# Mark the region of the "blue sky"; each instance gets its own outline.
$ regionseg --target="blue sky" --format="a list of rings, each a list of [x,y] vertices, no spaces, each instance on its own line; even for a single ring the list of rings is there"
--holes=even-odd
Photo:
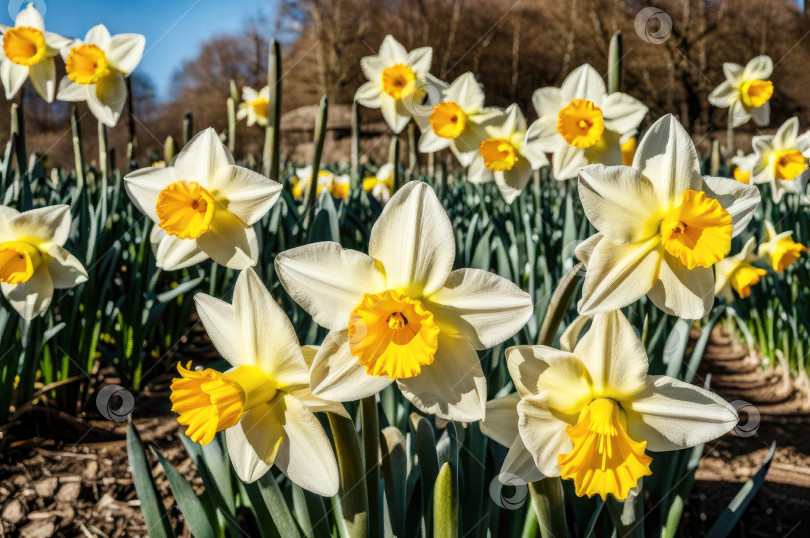
[[[146,37],[146,47],[144,57],[137,71],[148,76],[155,85],[159,98],[166,99],[172,74],[184,61],[195,56],[201,44],[216,35],[237,32],[250,17],[262,13],[269,17],[273,15],[277,6],[276,0],[51,0],[35,0],[34,5],[45,14],[46,29],[70,37],[83,38],[87,30],[101,22],[113,33],[140,33]],[[10,24],[18,11],[31,0],[9,0],[8,13],[0,12],[0,23]]]

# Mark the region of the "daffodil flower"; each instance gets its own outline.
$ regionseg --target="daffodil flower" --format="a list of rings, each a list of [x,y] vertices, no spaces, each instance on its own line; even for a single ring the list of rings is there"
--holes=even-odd
[[[77,40],[63,48],[61,52],[65,60],[66,76],[60,82],[56,99],[67,101],[85,101],[95,117],[104,124],[111,127],[115,126],[122,112],[127,94],[125,79],[132,73],[141,60],[145,45],[145,37],[138,34],[119,34],[112,37],[104,25],[97,25],[88,32],[83,41]]]
[[[452,270],[455,257],[455,239],[453,227],[434,191],[426,184],[414,181],[403,186],[390,200],[370,232],[369,254],[342,249],[338,243],[325,242],[301,246],[278,254],[275,263],[280,282],[293,299],[312,316],[318,324],[331,330],[316,356],[311,369],[310,382],[315,395],[334,401],[351,401],[375,394],[395,381],[405,397],[421,410],[449,420],[468,422],[482,419],[486,397],[486,382],[476,350],[485,349],[512,337],[526,322],[532,313],[531,297],[507,280],[487,271],[475,269]]]
[[[338,469],[329,439],[313,412],[322,411],[348,416],[342,405],[314,397],[309,388],[309,369],[306,358],[313,359],[316,349],[300,347],[293,325],[252,269],[248,268],[240,273],[234,289],[233,305],[202,293],[194,296],[198,314],[215,347],[232,368],[223,373],[211,369],[193,370],[177,365],[181,377],[174,379],[171,386],[172,410],[179,415],[178,422],[187,428],[186,433],[193,441],[203,444],[210,443],[218,431],[224,431],[230,459],[238,476],[245,482],[252,482],[260,478],[274,465],[295,483],[305,489],[327,497],[337,494],[339,483]]]
[[[359,88],[354,98],[359,104],[372,109],[380,109],[385,121],[395,133],[400,133],[408,123],[414,112],[421,111],[422,103],[429,92],[438,92],[438,81],[429,75],[432,58],[432,48],[428,47],[417,48],[409,52],[392,36],[388,35],[383,40],[378,55],[361,58],[361,68],[368,81]]]
[[[588,164],[622,165],[621,139],[626,135],[635,131],[649,109],[635,98],[620,92],[608,94],[602,78],[589,64],[583,64],[568,75],[560,88],[550,87],[538,89],[533,96],[533,104],[540,118],[529,127],[528,140],[538,145],[545,153],[552,153],[552,177],[563,180],[576,177],[578,170]]]
[[[480,143],[488,137],[483,127],[487,122],[500,114],[498,109],[484,107],[484,94],[472,73],[467,73],[462,75],[446,88],[442,88],[440,100],[432,109],[429,115],[416,114],[414,118],[421,130],[419,148],[422,153],[432,153],[448,148],[452,151],[462,166],[469,166],[476,156]]]
[[[733,178],[737,181],[744,184],[751,184],[751,172],[756,160],[755,154],[744,155],[740,150],[738,154],[730,159],[731,164],[733,167]]]
[[[209,128],[194,137],[176,158],[172,166],[144,168],[131,173],[124,178],[126,191],[137,208],[155,223],[150,236],[158,267],[167,270],[181,269],[211,258],[219,264],[234,269],[242,269],[255,264],[258,259],[258,245],[256,235],[252,225],[262,217],[276,201],[282,189],[281,185],[251,170],[235,165],[233,158],[213,129]]]
[[[756,246],[755,238],[751,237],[738,254],[728,257],[717,263],[716,270],[715,295],[724,297],[730,304],[734,299],[732,288],[740,298],[746,298],[750,296],[750,287],[758,283],[762,277],[766,275],[767,271],[752,265],[757,258],[754,253]]]
[[[378,169],[375,176],[370,176],[363,179],[363,190],[372,196],[382,204],[387,203],[390,198],[393,189],[394,173],[394,163],[387,163]]]
[[[81,262],[62,247],[69,237],[71,225],[70,207],[66,205],[58,205],[31,210],[21,213],[10,207],[0,206],[0,289],[13,308],[26,320],[30,320],[46,311],[52,300],[54,290],[71,288],[87,280],[87,274]]]
[[[468,174],[468,181],[475,183],[495,182],[505,201],[510,204],[528,184],[532,175],[532,170],[547,165],[548,161],[541,147],[535,142],[528,139],[526,123],[524,116],[516,104],[512,104],[502,113],[488,120],[485,126],[486,137],[479,145],[478,154],[471,163]]]
[[[0,79],[5,89],[6,100],[11,100],[23,85],[26,79],[30,79],[37,93],[46,101],[50,103],[54,99],[56,76],[54,57],[58,55],[61,48],[69,44],[71,40],[45,30],[44,19],[31,2],[17,14],[13,28],[0,24],[3,46],[0,55]]]
[[[760,198],[757,188],[726,178],[701,177],[699,159],[691,138],[673,116],[667,115],[656,122],[641,140],[632,167],[589,165],[580,171],[579,192],[585,214],[598,232],[577,247],[576,255],[588,267],[578,308],[582,315],[619,309],[631,304],[646,294],[658,308],[672,315],[688,319],[698,319],[707,315],[713,303],[714,278],[711,267],[730,253],[731,241],[749,222]]]
[[[773,71],[773,64],[771,58],[763,55],[754,58],[744,67],[738,64],[728,62],[723,64],[723,69],[726,80],[711,92],[708,99],[713,106],[721,108],[729,108],[729,123],[732,128],[740,126],[753,118],[754,123],[759,126],[767,126],[770,120],[770,105],[769,101],[773,94],[773,84],[769,79]]]
[[[242,98],[243,102],[239,104],[239,109],[237,113],[237,120],[246,119],[247,126],[253,126],[255,123],[262,127],[268,126],[269,108],[269,86],[266,86],[258,92],[251,87],[245,86],[242,91]]]
[[[710,441],[726,433],[737,424],[738,417],[734,407],[713,393],[667,376],[648,376],[648,357],[635,331],[620,311],[596,314],[590,327],[570,353],[545,346],[518,346],[507,349],[507,366],[520,398],[517,408],[519,437],[525,451],[514,440],[501,474],[517,475],[527,481],[537,480],[540,476],[572,479],[578,496],[599,496],[605,501],[609,494],[620,500],[625,499],[642,477],[651,474],[650,465],[653,458],[646,453],[679,450]],[[510,423],[503,428],[488,416],[486,429],[496,430],[504,440],[508,440]],[[534,468],[526,464],[526,451],[532,456]],[[508,422],[508,412],[501,412],[504,422]]]
[[[794,117],[784,123],[774,135],[763,135],[753,137],[752,144],[755,155],[752,170],[752,181],[757,184],[766,183],[771,184],[774,203],[779,203],[785,193],[803,193],[805,184],[810,176],[807,172],[810,153],[810,132],[798,136],[799,124],[798,119]]]
[[[331,194],[335,199],[344,199],[349,195],[350,179],[348,175],[337,176],[331,172],[321,169],[318,173],[318,177],[316,195],[318,196],[325,190]],[[292,189],[293,196],[297,199],[303,199],[310,184],[312,179],[312,166],[307,166],[296,170],[296,175],[292,179],[293,182]]]
[[[758,257],[767,261],[773,268],[778,273],[783,271],[789,267],[804,253],[810,251],[807,247],[793,240],[791,231],[777,233],[773,224],[769,220],[764,221],[765,232],[763,241],[760,245],[758,251]]]

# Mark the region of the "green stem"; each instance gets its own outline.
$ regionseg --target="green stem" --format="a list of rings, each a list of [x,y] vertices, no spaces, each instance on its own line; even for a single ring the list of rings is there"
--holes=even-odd
[[[361,453],[353,422],[349,419],[333,413],[327,413],[334,440],[339,468],[341,485],[340,498],[343,522],[346,528],[347,536],[354,538],[365,538],[368,534],[368,503],[367,492]]]
[[[315,201],[317,190],[317,186],[326,128],[328,113],[328,101],[326,95],[322,95],[319,106],[320,108],[315,124],[313,154],[313,160],[311,170],[311,177],[306,191],[305,214],[304,229],[308,230],[314,220],[315,212]]]
[[[536,512],[542,538],[563,538],[570,536],[565,515],[562,482],[559,477],[548,477],[529,484],[529,489],[533,506]]]
[[[282,77],[281,72],[281,59],[280,44],[274,38],[270,44],[268,67],[269,106],[268,105],[269,119],[266,131],[263,159],[264,175],[278,182],[280,170],[280,130]]]
[[[368,494],[369,514],[369,528],[372,536],[382,533],[381,520],[380,516],[382,509],[379,496],[380,469],[379,462],[379,420],[376,396],[372,395],[361,400],[362,439],[364,456],[366,484]]]

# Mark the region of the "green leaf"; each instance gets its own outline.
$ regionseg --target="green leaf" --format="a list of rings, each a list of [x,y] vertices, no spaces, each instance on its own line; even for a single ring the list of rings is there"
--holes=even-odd
[[[385,493],[392,532],[396,536],[404,536],[405,532],[406,503],[405,498],[407,482],[407,456],[405,439],[400,430],[390,426],[383,429],[380,435],[380,446],[382,457],[382,472],[385,488]]]
[[[172,493],[176,500],[179,508],[193,536],[200,538],[214,538],[218,535],[214,524],[215,518],[205,508],[191,485],[183,476],[166,458],[153,447],[149,447],[162,466],[169,482]]]
[[[129,464],[131,469],[133,480],[148,534],[152,538],[166,538],[174,536],[165,508],[158,494],[150,469],[150,465],[147,459],[145,451],[139,435],[130,418],[127,424],[127,437],[126,441]]]
[[[328,413],[329,422],[331,427],[337,455],[341,481],[341,490],[339,494],[342,510],[342,519],[348,537],[355,538],[363,538],[367,536],[368,530],[368,503],[363,460],[354,424],[350,419],[332,413]]]
[[[458,512],[458,485],[455,473],[449,462],[445,462],[441,468],[435,482],[433,500],[433,536],[440,538],[455,538],[459,535]]]

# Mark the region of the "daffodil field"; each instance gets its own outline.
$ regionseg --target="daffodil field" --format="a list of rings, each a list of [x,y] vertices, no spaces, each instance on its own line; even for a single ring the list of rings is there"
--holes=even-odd
[[[110,154],[106,129],[120,128],[126,117],[127,79],[141,59],[146,41],[137,34],[112,35],[100,24],[76,42],[46,31],[42,16],[30,4],[3,33],[0,80],[10,100],[28,79],[42,99],[71,101],[75,167],[46,169],[27,153],[24,106],[11,104],[12,128],[0,170],[0,451],[14,445],[13,431],[43,405],[75,417],[93,413],[106,374],[136,396],[171,375],[165,398],[193,468],[180,470],[134,426],[140,407],[128,408],[127,453],[140,508],[149,535],[296,537],[435,536],[676,536],[706,444],[736,432],[738,409],[715,392],[699,366],[714,328],[722,326],[762,359],[762,366],[783,365],[799,381],[806,379],[810,336],[810,214],[806,189],[810,140],[796,119],[770,126],[773,61],[762,55],[743,66],[726,62],[709,101],[728,110],[729,133],[750,121],[777,132],[755,136],[750,149],[715,142],[703,155],[674,114],[653,118],[642,101],[621,92],[620,34],[613,37],[607,80],[588,64],[575,68],[560,86],[537,89],[531,110],[488,107],[483,87],[470,72],[446,83],[431,74],[432,48],[406,49],[390,34],[361,65],[367,81],[355,93],[351,167],[321,161],[329,102],[321,99],[311,163],[285,162],[279,148],[282,74],[279,44],[272,43],[267,88],[243,88],[222,105],[232,127],[221,134],[188,118],[183,141],[166,140],[164,160],[152,164]],[[379,110],[393,134],[389,163],[368,163],[360,154],[360,107]],[[710,537],[730,534],[763,481],[769,458],[708,528]],[[235,161],[238,120],[267,133],[260,162]],[[183,348],[194,330],[203,330],[221,358],[204,363],[186,359]],[[81,132],[82,100],[98,121],[98,132]],[[426,153],[451,153],[456,166],[424,165]],[[410,159],[399,155],[409,125],[413,133]],[[161,495],[154,478],[165,474],[172,495]],[[88,155],[82,144],[97,136],[99,155]],[[53,62],[65,62],[66,77],[56,81]]]

